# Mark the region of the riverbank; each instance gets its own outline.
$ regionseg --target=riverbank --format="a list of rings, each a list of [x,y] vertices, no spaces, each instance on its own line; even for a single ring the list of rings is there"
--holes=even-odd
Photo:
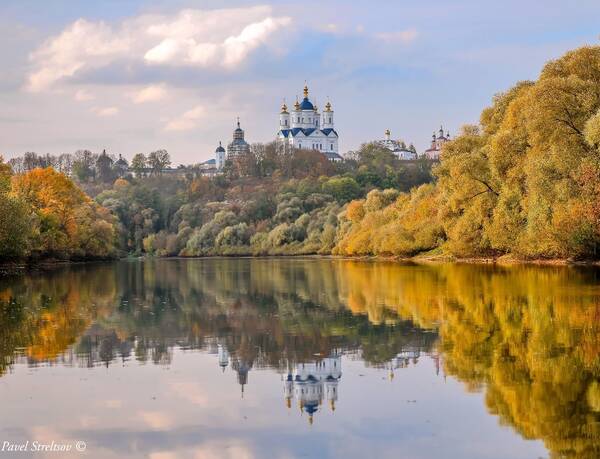
[[[4,261],[0,260],[0,277],[3,277],[35,272],[45,272],[68,266],[81,265],[85,265],[103,263],[120,260],[117,258],[113,259],[100,259],[78,260],[71,260],[49,259],[37,261]]]
[[[346,256],[315,254],[273,254],[263,255],[241,254],[230,255],[218,254],[220,255],[156,257],[148,255],[137,257],[130,256],[117,259],[67,260],[50,259],[39,261],[18,262],[0,261],[0,277],[3,277],[39,271],[44,272],[67,266],[100,263],[122,260],[151,259],[179,259],[250,258],[261,259],[272,258],[276,259],[285,258],[305,258],[322,259],[390,262],[424,264],[475,264],[504,266],[517,265],[562,266],[600,266],[600,260],[543,259],[521,259],[506,255],[498,257],[480,257],[460,258],[449,255],[437,254],[422,254],[411,257],[389,256]]]

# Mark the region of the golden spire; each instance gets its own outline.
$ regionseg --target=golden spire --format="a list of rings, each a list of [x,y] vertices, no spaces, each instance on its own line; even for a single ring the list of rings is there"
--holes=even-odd
[[[304,98],[308,98],[309,90],[307,85],[305,81],[305,85],[303,90],[304,92]]]
[[[288,113],[287,110],[288,108],[285,102],[285,100],[284,98],[281,108],[281,112],[282,114],[286,114]]]
[[[333,411],[335,411],[335,402],[332,398],[330,401],[330,409]]]

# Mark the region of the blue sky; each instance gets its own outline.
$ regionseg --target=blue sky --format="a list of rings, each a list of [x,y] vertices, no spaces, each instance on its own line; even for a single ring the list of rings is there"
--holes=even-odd
[[[166,147],[176,164],[198,162],[210,158],[219,141],[229,142],[236,117],[240,116],[248,141],[265,142],[274,139],[282,97],[292,102],[307,79],[313,96],[322,107],[328,97],[333,104],[342,152],[357,148],[363,142],[382,137],[384,129],[391,128],[393,137],[414,143],[419,150],[426,148],[432,131],[442,125],[453,134],[465,123],[474,123],[494,94],[507,89],[519,80],[536,78],[544,63],[577,46],[598,44],[600,3],[596,1],[383,1],[289,1],[267,2],[237,1],[65,1],[4,0],[0,6],[0,54],[4,69],[0,74],[0,153],[9,158],[27,151],[62,153],[84,148],[121,153],[126,156]]]

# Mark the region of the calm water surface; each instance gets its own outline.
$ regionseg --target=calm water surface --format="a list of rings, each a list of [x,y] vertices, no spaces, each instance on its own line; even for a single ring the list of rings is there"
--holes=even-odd
[[[0,280],[0,446],[28,443],[29,452],[0,452],[0,457],[181,458],[477,458],[600,457],[600,273],[596,269],[441,265],[421,266],[339,260],[295,259],[214,259],[129,261],[75,267]],[[85,443],[85,452],[32,452],[33,441],[44,445]]]

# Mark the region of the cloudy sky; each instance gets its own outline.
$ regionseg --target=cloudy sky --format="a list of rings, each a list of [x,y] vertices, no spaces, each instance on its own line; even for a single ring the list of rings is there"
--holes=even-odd
[[[8,158],[30,151],[41,153],[62,153],[84,148],[131,155],[166,147],[176,164],[197,162],[210,158],[219,140],[228,142],[238,115],[250,142],[265,142],[274,139],[282,97],[292,102],[307,80],[313,97],[321,107],[329,97],[334,107],[342,152],[357,148],[362,142],[382,137],[384,129],[424,150],[433,130],[442,124],[454,134],[462,124],[476,122],[479,114],[495,93],[507,89],[519,80],[536,78],[544,62],[583,44],[598,44],[600,8],[599,0],[495,0],[366,0],[292,1],[128,0],[82,1],[56,0],[2,0],[0,4],[0,62],[0,153]]]

